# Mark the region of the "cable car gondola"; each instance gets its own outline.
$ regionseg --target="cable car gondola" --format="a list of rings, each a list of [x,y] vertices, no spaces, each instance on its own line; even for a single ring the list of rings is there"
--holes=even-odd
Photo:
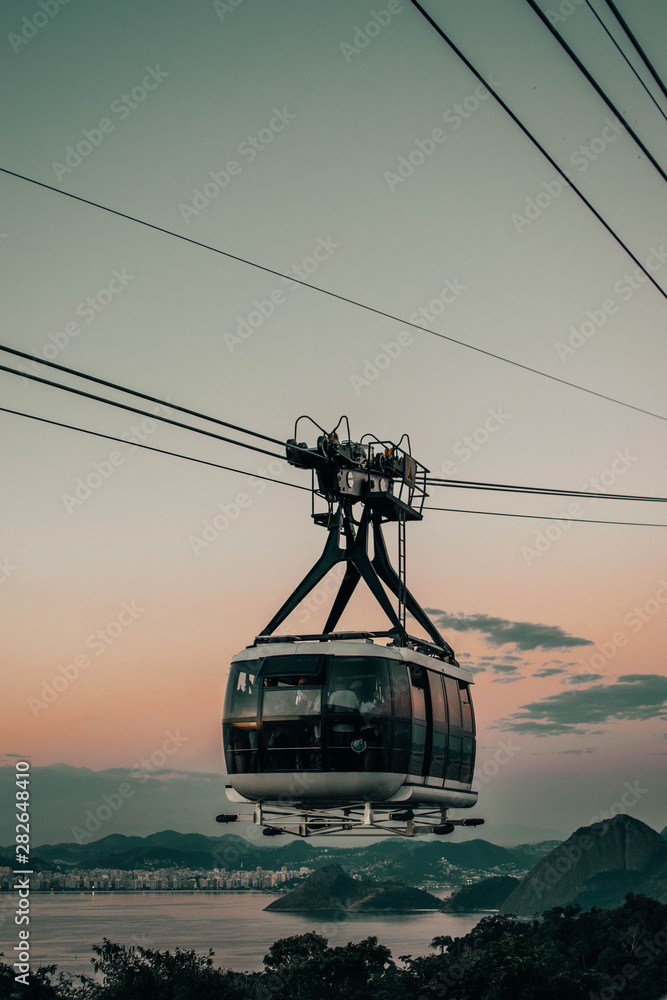
[[[323,430],[314,449],[293,439],[285,445],[289,464],[312,471],[313,519],[329,533],[322,556],[253,643],[233,658],[225,696],[223,738],[230,801],[255,804],[253,816],[220,815],[220,823],[249,817],[264,827],[264,834],[381,834],[411,836],[426,833],[447,834],[457,825],[479,825],[483,819],[450,819],[447,810],[471,808],[478,799],[472,788],[475,753],[475,725],[471,693],[472,675],[457,663],[454,652],[407,589],[405,579],[405,523],[423,519],[426,469],[411,456],[410,449],[366,435],[357,443],[346,440]],[[321,634],[276,636],[275,631],[334,565],[345,562],[345,573]],[[363,578],[392,624],[386,631],[336,632],[336,626],[358,582]],[[398,525],[398,573],[390,564],[382,529],[388,521]],[[406,631],[407,612],[423,627],[429,639],[414,638]],[[325,501],[325,509],[315,512],[315,496]],[[368,556],[369,534],[373,535],[373,559]],[[361,516],[355,521],[352,509],[361,504]],[[385,587],[397,598],[394,606]]]

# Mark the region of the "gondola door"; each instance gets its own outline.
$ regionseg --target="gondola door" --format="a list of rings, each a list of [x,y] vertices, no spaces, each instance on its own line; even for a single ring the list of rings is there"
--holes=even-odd
[[[428,772],[428,763],[430,756],[430,699],[427,680],[427,672],[422,666],[411,664],[409,667],[412,702],[412,740],[409,772],[413,783],[417,783],[414,779],[421,778]]]

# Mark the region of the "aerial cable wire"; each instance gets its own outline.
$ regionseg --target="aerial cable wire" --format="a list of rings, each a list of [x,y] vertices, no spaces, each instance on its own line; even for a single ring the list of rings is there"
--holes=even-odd
[[[667,498],[646,497],[577,491],[470,481],[453,480],[428,476],[425,481],[427,487],[445,487],[558,496],[567,496],[652,502],[667,502]],[[188,430],[280,459],[284,457],[260,448],[177,421],[134,407],[68,386],[19,370],[0,365],[0,370],[55,388],[78,395]],[[169,408],[171,403],[102,379],[47,361],[46,365],[127,393],[131,393]],[[226,426],[270,440],[282,445],[281,441],[256,432],[249,432],[240,426],[221,421],[216,421]],[[0,346],[1,350],[27,358],[34,358],[25,352]],[[208,420],[216,420],[196,411],[174,406],[172,407]]]
[[[146,450],[227,471],[275,483],[289,487],[311,492],[310,488],[263,475],[201,459],[188,455],[139,443],[108,434],[27,413],[4,407],[0,407],[0,412],[11,414],[54,426],[71,430],[112,441],[135,448]]]
[[[488,357],[612,403],[661,420],[667,420],[667,416],[650,411],[503,356],[415,323],[375,307],[294,277],[274,269],[172,231],[102,204],[62,190],[22,174],[0,167],[0,172],[27,182],[170,236],[267,273],[294,283],[403,325],[431,335]],[[545,150],[461,53],[455,50],[524,132],[528,135],[558,172],[579,196],[663,297],[667,298],[667,291],[663,289],[623,242]],[[430,22],[435,24],[415,1],[411,0]],[[38,358],[39,363],[47,363]]]
[[[25,418],[49,425],[70,430],[152,452],[235,473],[305,491],[311,493],[310,488],[263,475],[242,470],[192,456],[131,441],[115,436],[5,407],[0,407],[0,412]],[[579,519],[483,511],[478,511],[433,507],[428,506],[423,509],[447,512],[463,513],[492,516],[529,518],[543,520],[576,521],[587,523],[653,527],[667,527],[665,524],[650,524],[643,522],[634,522]]]
[[[664,119],[667,121],[667,115],[633,64],[610,30],[593,6],[590,0],[585,0],[586,4],[624,60],[646,93]]]
[[[279,439],[245,428],[218,418],[209,416],[197,411],[124,386],[117,383],[94,376],[76,369],[70,368],[11,347],[0,345],[0,351],[2,351],[75,376],[118,391],[130,394],[177,411],[182,412],[255,437],[281,446],[285,443]]]
[[[626,118],[614,103],[567,42],[558,31],[535,0],[524,0],[548,29],[599,96],[616,116],[666,183],[667,181],[667,174]]]
[[[649,58],[642,46],[634,34],[613,0],[604,0],[607,4],[631,41],[636,50],[642,59],[665,97],[667,97],[667,88]]]
[[[667,524],[657,523],[614,521],[578,518],[571,518],[556,516],[535,515],[490,511],[483,511],[426,506],[422,509],[436,511],[462,513],[477,515],[484,515],[488,516],[521,518],[578,523],[603,524],[630,526],[655,527],[667,527]]]
[[[469,489],[497,492],[508,492],[524,494],[575,497],[594,499],[628,500],[642,502],[667,502],[667,498],[630,495],[611,494],[607,493],[554,489],[526,486],[512,486],[503,484],[483,483],[468,481],[437,479],[426,478],[426,487],[443,487]]]
[[[243,442],[200,428],[195,427],[149,411],[144,410],[69,386],[63,385],[23,371],[0,365],[0,370],[12,374],[73,394],[131,412],[209,437],[282,460],[285,457],[254,445]]]
[[[572,189],[607,231],[611,235],[660,293],[667,299],[667,293],[638,259],[612,227],[603,217],[563,169],[528,128],[518,117],[446,33],[417,0],[409,0],[452,50],[490,93],[520,129],[538,149],[563,179],[568,186]]]

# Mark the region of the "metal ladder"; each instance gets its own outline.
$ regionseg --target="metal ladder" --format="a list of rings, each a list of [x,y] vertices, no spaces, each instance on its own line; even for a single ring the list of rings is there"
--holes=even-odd
[[[398,601],[398,618],[404,631],[406,627],[406,527],[405,513],[400,511],[398,521],[398,576],[399,580]]]

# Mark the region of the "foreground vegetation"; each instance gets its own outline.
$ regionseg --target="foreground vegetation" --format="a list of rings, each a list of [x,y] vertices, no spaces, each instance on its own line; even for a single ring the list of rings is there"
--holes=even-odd
[[[160,951],[122,946],[106,940],[93,948],[95,978],[58,974],[55,966],[43,967],[31,974],[27,985],[15,982],[12,966],[0,963],[0,998],[27,1000],[446,1000],[612,1000],[660,1000],[667,991],[667,906],[645,897],[629,895],[621,908],[582,913],[578,907],[556,908],[544,914],[542,920],[528,922],[505,916],[487,916],[464,938],[439,937],[430,942],[435,954],[424,957],[399,956],[401,967],[394,963],[390,951],[374,937],[342,947],[328,947],[326,939],[313,932],[276,941],[264,958],[264,972],[241,973],[215,968],[212,951],[207,958],[190,951]]]

